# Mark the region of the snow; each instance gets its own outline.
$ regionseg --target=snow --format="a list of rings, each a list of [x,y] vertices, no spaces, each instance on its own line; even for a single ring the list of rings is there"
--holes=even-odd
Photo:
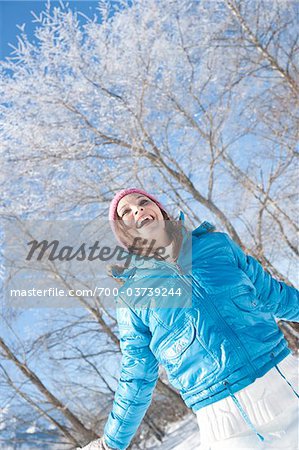
[[[27,432],[25,433],[32,434],[36,433],[37,429],[38,428],[34,425],[32,425],[25,431]]]
[[[163,450],[199,450],[200,440],[200,434],[195,414],[188,414],[182,421],[174,423],[168,428],[168,432],[161,445],[157,446],[157,444],[150,448],[150,450],[157,450],[157,448]]]

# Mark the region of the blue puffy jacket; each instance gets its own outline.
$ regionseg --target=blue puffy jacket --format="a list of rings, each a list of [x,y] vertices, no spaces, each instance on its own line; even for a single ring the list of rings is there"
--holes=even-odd
[[[157,382],[159,362],[164,366],[171,384],[178,389],[184,401],[194,412],[207,405],[231,395],[236,400],[234,393],[250,384],[257,378],[262,376],[291,353],[283,334],[276,323],[275,318],[299,322],[299,299],[297,290],[272,278],[253,257],[247,255],[224,233],[213,231],[214,227],[205,222],[191,233],[185,232],[177,264],[151,259],[133,257],[129,268],[120,276],[126,280],[117,298],[117,316],[122,354],[122,369],[112,409],[104,430],[104,439],[110,448],[123,450],[127,448],[151,402],[152,394]],[[241,411],[246,421],[245,412]]]

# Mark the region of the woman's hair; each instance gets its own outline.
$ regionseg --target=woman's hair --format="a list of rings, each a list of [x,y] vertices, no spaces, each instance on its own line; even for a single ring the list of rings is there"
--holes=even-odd
[[[149,246],[145,245],[144,240],[135,238],[131,235],[118,214],[117,215],[118,220],[115,220],[114,224],[116,233],[120,239],[127,247],[129,252],[139,255],[143,255],[151,256],[159,260],[164,260],[165,258],[157,252],[153,252],[149,255],[148,250],[151,243],[149,240]],[[176,260],[179,254],[183,237],[183,229],[187,230],[182,220],[176,221],[164,210],[160,209],[165,221],[165,228],[168,235],[173,243],[173,259]],[[117,278],[113,277],[112,273],[112,269],[120,274],[129,266],[130,262],[122,266],[117,264],[108,266],[107,269],[108,274],[114,278],[119,283],[123,284],[123,282]],[[140,242],[139,247],[137,244]]]

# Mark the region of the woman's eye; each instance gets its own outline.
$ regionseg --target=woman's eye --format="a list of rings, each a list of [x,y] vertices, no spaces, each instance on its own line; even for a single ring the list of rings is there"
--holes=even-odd
[[[146,199],[144,199],[140,201],[139,205],[141,205],[149,202],[148,201],[147,199]],[[127,209],[125,210],[124,211],[121,217],[123,217],[131,210]]]

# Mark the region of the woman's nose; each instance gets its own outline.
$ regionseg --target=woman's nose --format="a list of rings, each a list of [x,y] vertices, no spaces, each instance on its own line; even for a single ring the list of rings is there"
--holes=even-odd
[[[139,209],[139,207],[136,207],[135,213],[135,217],[138,213]],[[143,211],[143,207],[140,207],[140,210]]]

